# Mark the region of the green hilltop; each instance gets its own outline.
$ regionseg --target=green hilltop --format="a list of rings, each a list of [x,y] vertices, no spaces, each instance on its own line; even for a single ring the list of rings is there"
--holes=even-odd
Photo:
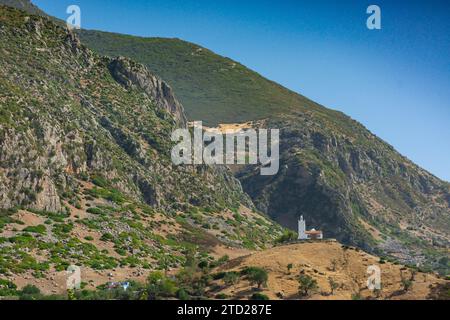
[[[209,125],[216,125],[220,123],[246,122],[257,119],[262,119],[303,106],[308,107],[316,107],[314,103],[274,82],[270,81],[239,63],[225,57],[220,56],[209,50],[192,43],[177,39],[155,38],[146,38],[95,31],[82,31],[79,36],[85,44],[101,54],[111,56],[126,56],[146,65],[150,70],[159,75],[173,87],[178,97],[185,107],[188,118],[192,120],[202,120]]]

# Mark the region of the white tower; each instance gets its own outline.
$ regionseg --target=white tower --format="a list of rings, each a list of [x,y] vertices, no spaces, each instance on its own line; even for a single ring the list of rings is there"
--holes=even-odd
[[[301,216],[298,222],[298,240],[304,240],[308,238],[306,234],[306,224],[304,218],[303,220],[303,216]]]

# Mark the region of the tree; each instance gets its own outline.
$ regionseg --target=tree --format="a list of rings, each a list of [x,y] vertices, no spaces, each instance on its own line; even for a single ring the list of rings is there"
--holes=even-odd
[[[239,274],[235,272],[230,272],[226,273],[223,279],[224,283],[229,286],[233,285],[237,283],[239,279]]]
[[[254,293],[250,298],[250,300],[270,300],[269,297],[263,294],[259,293]]]
[[[406,292],[408,292],[411,288],[413,284],[414,279],[416,274],[414,271],[412,274],[411,272],[411,277],[408,279],[405,277],[403,273],[401,273],[401,283],[403,287],[403,291]]]
[[[339,285],[338,283],[334,281],[335,280],[330,277],[329,276],[328,281],[330,286],[331,294],[332,295],[334,295],[334,292],[337,288],[338,290]]]
[[[21,290],[22,294],[35,295],[41,294],[40,289],[33,285],[28,284]]]
[[[160,272],[154,272],[149,275],[147,283],[147,287],[148,297],[153,300],[156,299],[165,298],[174,296],[177,291],[176,283],[170,279],[166,277]]]
[[[288,273],[289,274],[290,274],[293,267],[293,264],[291,263],[287,265]]]
[[[268,278],[268,274],[267,271],[261,268],[253,267],[254,268],[249,268],[247,276],[247,278],[250,282],[252,285],[256,283],[259,290],[261,287],[262,286],[266,286]]]
[[[330,266],[329,270],[335,272],[337,268],[338,262],[336,259],[332,259],[331,262],[331,268]]]
[[[278,243],[285,243],[290,242],[296,240],[297,240],[298,234],[293,231],[289,230],[285,230],[283,234],[275,241]]]
[[[411,288],[413,284],[413,281],[409,280],[411,279],[402,278],[401,281],[403,288],[404,292],[408,292]]]
[[[302,296],[309,296],[310,293],[317,289],[318,289],[317,281],[310,276],[308,275],[301,274],[298,279],[299,285],[299,294]]]

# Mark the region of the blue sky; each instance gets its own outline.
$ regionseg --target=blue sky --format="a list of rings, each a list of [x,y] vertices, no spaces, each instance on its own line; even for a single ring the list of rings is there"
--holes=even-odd
[[[82,27],[143,36],[178,38],[196,43],[240,62],[263,75],[328,107],[342,111],[364,124],[370,130],[391,144],[404,155],[442,179],[450,180],[450,2],[446,0],[410,1],[392,0],[291,1],[285,0],[178,0],[33,0],[33,2],[49,14],[65,19],[67,5],[79,4],[82,14]],[[371,4],[379,5],[382,11],[382,30],[373,31],[366,29],[366,9]]]

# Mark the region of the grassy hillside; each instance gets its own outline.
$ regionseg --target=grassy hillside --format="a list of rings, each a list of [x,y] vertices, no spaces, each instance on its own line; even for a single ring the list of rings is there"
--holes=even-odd
[[[275,83],[264,78],[255,72],[232,60],[218,55],[209,50],[194,44],[177,39],[149,38],[144,38],[94,31],[81,31],[80,36],[82,41],[99,53],[110,56],[116,56],[121,55],[129,57],[146,65],[154,72],[159,75],[173,87],[186,110],[189,120],[202,120],[211,126],[220,123],[244,122],[250,120],[261,119],[302,106],[315,108],[315,104],[303,97]]]
[[[64,274],[68,265],[81,265],[92,288],[102,280],[122,280],[139,277],[151,270],[173,269],[182,267],[189,259],[189,255],[201,260],[213,261],[212,251],[221,246],[254,249],[266,247],[280,234],[282,228],[251,210],[252,204],[227,168],[199,166],[177,167],[170,160],[171,132],[180,126],[182,108],[162,81],[153,76],[144,66],[127,59],[113,59],[96,54],[81,44],[76,36],[49,20],[14,9],[0,6],[0,103],[0,297],[4,294],[3,281],[13,282],[20,287],[31,282],[50,293],[65,288],[54,279]],[[145,87],[132,79],[140,79]]]

